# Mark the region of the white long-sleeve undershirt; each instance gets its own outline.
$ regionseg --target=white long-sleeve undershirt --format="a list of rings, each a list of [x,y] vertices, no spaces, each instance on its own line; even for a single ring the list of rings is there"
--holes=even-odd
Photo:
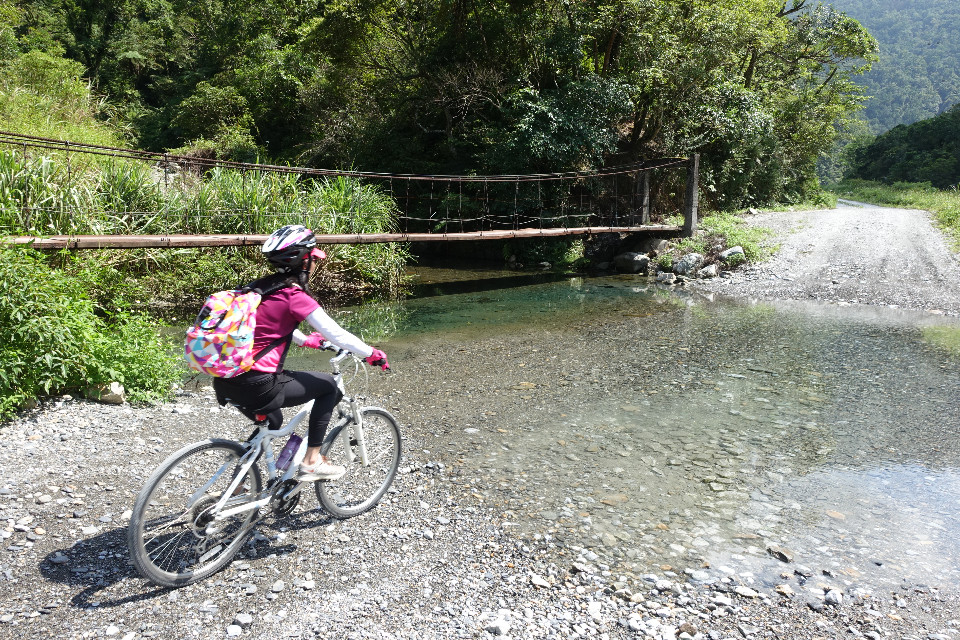
[[[373,354],[373,349],[359,338],[343,328],[321,308],[316,308],[305,320],[311,327],[322,334],[328,340],[337,346],[352,352],[357,355],[365,358]],[[293,342],[302,347],[307,336],[299,330],[293,330]]]

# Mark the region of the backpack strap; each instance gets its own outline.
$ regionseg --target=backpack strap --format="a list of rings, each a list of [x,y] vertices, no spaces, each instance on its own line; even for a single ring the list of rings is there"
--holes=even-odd
[[[253,358],[253,361],[256,362],[272,350],[284,344],[292,341],[293,334],[291,332],[289,335],[280,337],[276,339],[256,353]]]
[[[285,275],[278,277],[280,274],[274,274],[254,281],[242,288],[242,291],[247,292],[253,291],[259,293],[263,297],[293,285],[289,284]],[[286,344],[287,348],[284,352],[278,365],[278,371],[283,370],[283,364],[293,338],[292,331],[289,335],[279,337],[263,348],[254,355],[253,362],[257,361],[271,351],[276,348]]]
[[[268,295],[292,285],[288,283],[286,276],[277,277],[284,274],[275,274],[253,281],[241,288],[241,292],[258,292],[262,297]]]

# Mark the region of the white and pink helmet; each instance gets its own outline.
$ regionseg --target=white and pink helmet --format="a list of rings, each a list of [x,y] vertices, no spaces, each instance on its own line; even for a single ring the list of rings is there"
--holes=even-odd
[[[312,231],[301,225],[286,225],[272,233],[263,244],[261,250],[268,262],[281,272],[286,273],[295,272],[304,268],[308,260],[325,258],[326,254],[322,250],[316,249],[316,240]]]

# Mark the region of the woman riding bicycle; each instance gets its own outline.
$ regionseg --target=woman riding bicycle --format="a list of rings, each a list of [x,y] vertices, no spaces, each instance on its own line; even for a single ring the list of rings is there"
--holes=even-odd
[[[337,479],[345,473],[344,467],[331,464],[319,454],[332,413],[342,396],[331,374],[313,371],[288,371],[282,366],[291,342],[303,347],[318,348],[325,340],[364,357],[367,364],[389,368],[385,352],[368,345],[334,321],[310,294],[309,277],[319,261],[327,256],[317,248],[314,233],[301,225],[287,225],[275,231],[263,244],[262,253],[277,273],[255,282],[253,286],[265,291],[281,283],[288,285],[264,296],[257,308],[254,341],[255,364],[251,370],[233,378],[214,378],[213,385],[221,405],[229,402],[239,406],[248,417],[265,416],[270,429],[279,429],[283,421],[282,408],[300,405],[315,399],[308,423],[307,451],[299,469],[298,480],[305,481]],[[308,336],[296,329],[304,321],[317,331]]]

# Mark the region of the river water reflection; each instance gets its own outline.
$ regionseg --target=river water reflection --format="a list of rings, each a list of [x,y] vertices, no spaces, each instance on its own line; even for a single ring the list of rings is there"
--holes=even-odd
[[[544,371],[551,396],[524,395],[532,410],[519,417],[522,429],[459,425],[467,438],[485,436],[483,453],[464,458],[462,476],[501,500],[506,518],[517,535],[550,540],[602,568],[639,575],[666,567],[703,569],[696,577],[709,580],[729,572],[753,577],[760,583],[779,584],[782,571],[808,573],[810,581],[876,587],[905,583],[960,586],[960,325],[948,318],[888,309],[795,303],[750,303],[709,299],[694,292],[673,292],[632,277],[518,280],[516,274],[482,274],[460,288],[442,281],[458,278],[456,272],[424,272],[439,282],[405,303],[391,343],[402,350],[426,339],[471,340],[539,327],[560,341],[599,345],[596,353],[622,352],[621,358],[583,359],[584,351],[559,354],[557,363]],[[606,332],[604,317],[617,319],[617,332]],[[496,414],[498,398],[490,398],[492,414]]]

